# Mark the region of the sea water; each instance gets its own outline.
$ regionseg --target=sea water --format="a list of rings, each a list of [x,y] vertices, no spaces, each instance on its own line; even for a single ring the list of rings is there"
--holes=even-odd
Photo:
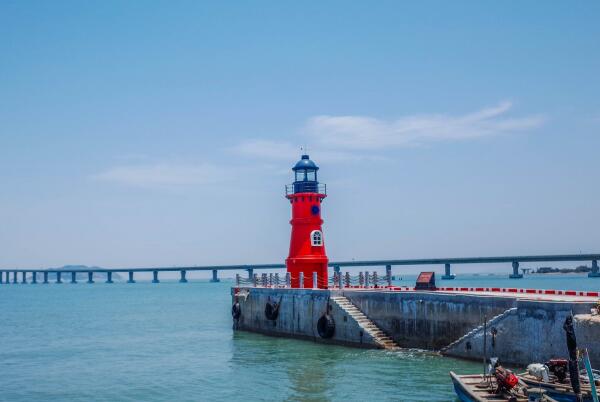
[[[482,363],[437,356],[427,352],[366,350],[232,331],[230,288],[233,282],[210,283],[199,281],[184,283],[163,281],[159,284],[144,282],[135,283],[22,284],[0,284],[0,400],[7,401],[321,401],[369,400],[426,401],[456,401],[448,372],[481,373]],[[502,276],[464,276],[440,284],[462,286],[508,286],[598,290],[600,280],[577,275],[546,275],[511,281]],[[403,281],[414,283],[414,277],[406,276]]]

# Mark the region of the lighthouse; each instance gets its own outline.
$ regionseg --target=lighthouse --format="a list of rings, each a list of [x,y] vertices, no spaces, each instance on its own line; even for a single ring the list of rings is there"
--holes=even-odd
[[[292,208],[292,218],[290,222],[292,227],[290,243],[289,255],[286,261],[287,272],[290,273],[292,289],[300,287],[300,273],[304,276],[303,286],[309,288],[319,288],[326,289],[328,285],[328,258],[326,254],[324,238],[322,230],[321,205],[326,196],[326,186],[318,182],[317,173],[319,167],[305,153],[293,168],[294,180],[292,184],[286,186],[286,198],[290,201]],[[313,284],[313,273],[317,273],[317,284]]]

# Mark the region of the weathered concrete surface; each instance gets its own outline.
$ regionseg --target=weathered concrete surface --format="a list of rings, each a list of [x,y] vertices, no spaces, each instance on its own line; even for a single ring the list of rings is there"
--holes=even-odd
[[[344,295],[395,341],[402,347],[417,348],[432,350],[438,350],[454,341],[483,322],[484,317],[490,318],[514,306],[515,300],[511,298],[427,292],[368,292],[343,290]]]
[[[417,348],[437,351],[451,345],[444,353],[452,356],[480,360],[483,355],[483,322],[501,314],[487,329],[487,356],[498,356],[504,363],[524,366],[532,362],[543,362],[550,358],[567,355],[565,336],[562,327],[567,314],[575,313],[575,329],[580,347],[588,347],[593,366],[600,366],[600,317],[585,315],[595,303],[589,302],[536,300],[528,296],[463,294],[435,292],[398,292],[381,290],[371,291],[343,289],[332,290],[243,288],[241,292],[248,292],[248,297],[238,297],[243,312],[236,329],[257,332],[269,335],[299,338],[321,342],[363,347],[377,347],[376,342],[364,331],[362,327],[334,303],[330,303],[336,324],[335,336],[329,340],[319,338],[316,326],[317,321],[326,310],[329,295],[343,295],[398,344],[405,348]],[[269,298],[274,301],[282,300],[279,318],[274,322],[266,319],[264,309]],[[498,332],[492,342],[492,327]]]
[[[237,323],[234,322],[234,329],[255,332],[273,336],[282,336],[310,340],[323,343],[339,344],[357,347],[374,348],[380,347],[374,339],[350,316],[335,303],[329,302],[330,314],[334,318],[336,327],[333,338],[324,339],[319,336],[317,329],[317,321],[327,311],[329,296],[334,295],[336,291],[304,289],[283,289],[243,288],[237,296],[241,309],[241,315]],[[274,321],[268,320],[265,315],[265,306],[269,300],[277,302],[281,301],[278,319]],[[235,300],[235,289],[231,292]]]
[[[525,365],[534,362],[543,362],[555,357],[567,357],[568,353],[563,323],[568,315],[589,311],[591,304],[540,301],[518,300],[516,304],[517,309],[487,327],[486,351],[488,356],[497,356],[502,361],[508,364]],[[588,347],[592,364],[596,365],[600,364],[600,352],[598,338],[600,327],[600,322],[590,325],[583,325],[575,314],[575,329],[579,348]],[[484,329],[481,325],[476,331],[447,350],[445,354],[464,358],[477,359],[483,357]],[[495,338],[492,332],[496,332]]]

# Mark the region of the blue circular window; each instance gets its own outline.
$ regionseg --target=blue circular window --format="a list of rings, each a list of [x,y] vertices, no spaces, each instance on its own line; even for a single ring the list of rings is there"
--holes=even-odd
[[[317,215],[318,214],[320,210],[319,206],[315,205],[314,205],[311,207],[311,211],[313,215]]]

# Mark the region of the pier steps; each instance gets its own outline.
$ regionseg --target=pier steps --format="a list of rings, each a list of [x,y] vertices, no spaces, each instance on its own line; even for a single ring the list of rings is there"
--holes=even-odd
[[[358,323],[361,328],[372,337],[379,346],[384,349],[399,349],[400,347],[395,343],[391,337],[390,337],[373,322],[347,298],[343,296],[335,296],[330,299],[336,304]]]
[[[484,324],[474,328],[458,339],[454,341],[440,350],[440,354],[448,351],[465,340],[471,337],[477,333],[483,331],[484,327],[491,328],[495,324],[509,315],[517,312],[517,307],[513,307],[493,317]]]

